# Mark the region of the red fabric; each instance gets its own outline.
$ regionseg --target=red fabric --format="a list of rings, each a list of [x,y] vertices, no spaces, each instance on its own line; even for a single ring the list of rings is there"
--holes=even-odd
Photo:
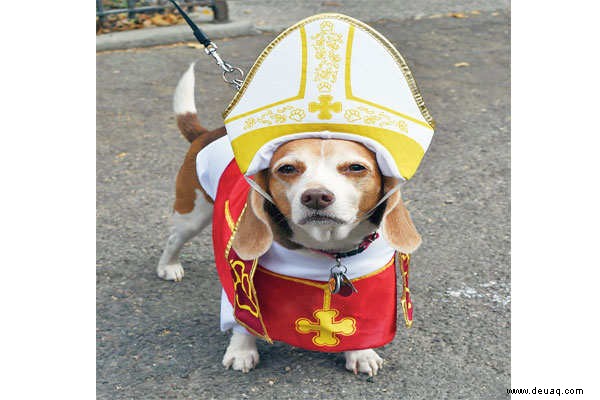
[[[396,281],[393,260],[385,268],[372,276],[352,281],[359,292],[347,297],[330,293],[328,282],[320,282],[284,277],[258,267],[255,277],[256,290],[260,295],[263,318],[270,337],[300,348],[317,351],[334,352],[379,347],[389,343],[394,337],[396,330]]]
[[[359,292],[347,297],[330,294],[327,283],[288,277],[273,273],[259,266],[256,260],[246,261],[239,258],[233,249],[229,248],[232,234],[231,223],[236,224],[245,206],[249,188],[236,163],[232,161],[221,176],[214,205],[213,224],[213,243],[216,263],[220,279],[229,300],[233,307],[236,320],[254,334],[270,341],[279,340],[300,348],[317,351],[334,352],[379,347],[392,341],[396,330],[396,277],[393,259],[374,273],[352,281]]]

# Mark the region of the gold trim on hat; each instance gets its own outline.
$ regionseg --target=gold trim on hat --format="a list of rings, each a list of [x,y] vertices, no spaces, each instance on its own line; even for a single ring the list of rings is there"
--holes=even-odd
[[[324,19],[338,19],[347,22],[351,25],[356,25],[382,44],[397,63],[406,79],[412,95],[422,115],[431,128],[435,128],[435,123],[425,103],[410,69],[402,56],[396,48],[384,37],[378,32],[366,24],[351,17],[345,15],[334,13],[323,13],[307,18],[299,22],[285,30],[268,45],[259,56],[249,71],[247,76],[243,84],[223,113],[223,117],[227,123],[242,117],[272,106],[300,98],[297,96],[293,98],[287,99],[244,113],[229,120],[227,118],[231,111],[239,102],[263,61],[276,45],[296,29],[300,28],[303,41],[303,73],[305,76],[306,61],[305,57],[306,43],[306,36],[303,26],[314,21]],[[380,108],[406,118],[406,116],[361,99],[358,99],[358,101]],[[301,91],[303,87],[301,83]]]
[[[303,124],[294,124],[274,125],[256,129],[245,133],[232,140],[232,146],[235,158],[242,171],[247,170],[256,153],[265,143],[285,135],[307,132],[320,132],[325,131],[358,135],[375,140],[387,149],[395,148],[396,151],[390,153],[401,175],[406,179],[410,179],[414,174],[424,154],[424,148],[412,138],[402,133],[379,127],[349,124],[326,123],[305,123]]]

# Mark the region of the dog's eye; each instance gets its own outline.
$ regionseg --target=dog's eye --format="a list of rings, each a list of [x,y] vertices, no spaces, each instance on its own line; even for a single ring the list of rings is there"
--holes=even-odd
[[[352,164],[348,166],[348,170],[352,172],[357,172],[362,171],[366,169],[363,165],[357,164]]]
[[[279,167],[277,171],[280,173],[285,174],[292,174],[298,172],[298,170],[293,166],[288,164],[282,165],[284,166]]]

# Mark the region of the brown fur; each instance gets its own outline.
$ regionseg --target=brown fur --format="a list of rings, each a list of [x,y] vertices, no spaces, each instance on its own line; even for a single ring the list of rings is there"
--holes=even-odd
[[[222,127],[212,131],[208,131],[200,125],[195,114],[188,113],[187,115],[194,115],[195,123],[200,129],[194,132],[203,133],[192,142],[177,176],[176,181],[176,197],[173,209],[180,214],[185,214],[191,212],[194,208],[196,197],[196,190],[200,190],[208,202],[213,203],[212,199],[206,193],[200,186],[196,169],[196,157],[199,151],[212,142],[225,135],[227,131]]]
[[[399,191],[388,198],[381,225],[383,237],[387,240],[394,249],[409,254],[415,251],[421,243],[421,238],[412,221],[410,215],[403,202]],[[384,177],[384,191],[386,192],[392,189],[398,182],[395,178]]]
[[[188,113],[177,115],[177,124],[180,131],[187,140],[191,143],[207,130],[203,127],[200,124],[196,113],[186,112]]]
[[[267,185],[280,211],[286,216],[291,215],[291,206],[285,194],[285,184],[278,180],[272,178],[273,169],[282,157],[292,155],[300,148],[306,149],[315,154],[322,154],[326,157],[334,152],[343,152],[347,149],[356,152],[368,162],[368,169],[360,173],[351,173],[340,171],[352,179],[357,190],[363,195],[359,204],[360,212],[365,213],[371,209],[381,197],[382,176],[377,165],[375,154],[360,143],[345,140],[331,139],[327,140],[319,139],[300,139],[283,144],[274,152],[270,164],[270,172]],[[279,178],[286,183],[292,183],[299,178],[300,174],[296,175],[280,175]],[[289,163],[301,172],[305,169],[302,163],[293,161]]]
[[[232,243],[232,247],[242,259],[249,260],[257,258],[265,253],[271,245],[273,240],[273,235],[270,223],[270,219],[265,210],[262,196],[254,190],[250,190],[248,196],[247,207],[237,227],[237,231]],[[266,188],[264,174],[259,173],[254,178],[264,191]]]

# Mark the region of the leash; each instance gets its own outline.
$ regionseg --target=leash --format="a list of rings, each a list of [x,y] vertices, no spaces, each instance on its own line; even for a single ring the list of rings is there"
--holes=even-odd
[[[210,40],[202,30],[197,26],[183,9],[173,0],[169,0],[175,7],[190,27],[195,37],[204,47],[205,53],[213,58],[222,71],[222,79],[237,91],[239,91],[244,81],[244,72],[241,68],[233,66],[221,58],[217,51],[218,48],[216,44]]]

